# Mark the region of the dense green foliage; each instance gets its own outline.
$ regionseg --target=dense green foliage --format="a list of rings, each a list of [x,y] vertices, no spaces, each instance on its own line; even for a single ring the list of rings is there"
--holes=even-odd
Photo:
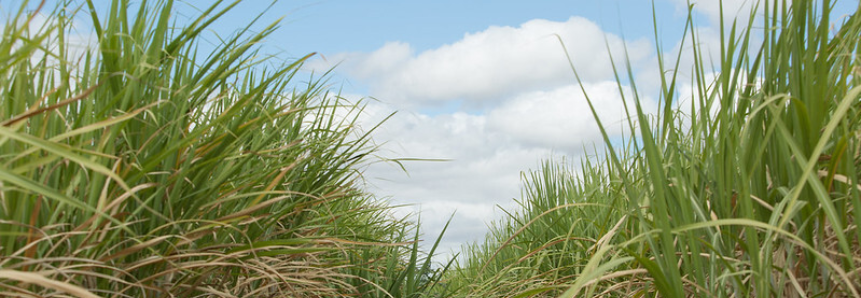
[[[861,290],[861,215],[861,187],[858,183],[861,160],[861,63],[861,17],[858,13],[836,20],[830,19],[833,1],[762,2],[764,15],[751,14],[750,23],[721,24],[721,51],[712,69],[689,19],[685,46],[676,61],[688,50],[695,58],[691,70],[674,61],[661,70],[660,112],[644,111],[630,66],[616,68],[620,88],[630,83],[635,104],[629,107],[629,130],[634,132],[620,149],[604,134],[607,148],[600,161],[584,160],[578,172],[563,163],[550,162],[527,176],[523,208],[495,227],[484,243],[465,248],[466,261],[447,273],[445,281],[462,296],[548,296],[579,297],[603,296],[668,297],[858,297]],[[680,73],[691,74],[692,94],[680,94]],[[679,103],[681,97],[693,98],[685,104]],[[658,57],[665,57],[659,46]]]
[[[363,106],[351,104],[328,92],[325,77],[298,81],[300,65],[312,55],[282,63],[258,55],[258,43],[277,27],[277,23],[253,33],[246,28],[228,36],[210,52],[198,51],[202,31],[238,3],[216,3],[179,28],[172,17],[173,1],[137,2],[114,0],[106,11],[89,0],[82,6],[40,7],[33,12],[26,0],[4,26],[0,50],[0,297],[43,297],[66,292],[81,297],[186,297],[407,296],[429,290],[437,276],[414,242],[418,227],[408,221],[391,218],[386,205],[362,192],[359,168],[373,148],[368,135],[355,127],[355,113]],[[92,19],[97,45],[91,51],[79,51],[70,39],[72,20],[83,15]],[[43,25],[34,21],[38,13],[47,18]]]

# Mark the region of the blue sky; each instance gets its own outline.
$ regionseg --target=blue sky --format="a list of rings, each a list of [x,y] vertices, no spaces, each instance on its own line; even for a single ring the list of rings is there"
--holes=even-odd
[[[651,21],[651,1],[622,1],[618,0],[598,1],[376,1],[319,0],[315,1],[281,1],[274,4],[266,13],[261,23],[269,23],[279,17],[284,17],[283,26],[270,41],[297,55],[310,52],[333,53],[352,51],[372,51],[391,41],[407,42],[420,51],[435,48],[462,38],[465,33],[482,31],[491,26],[516,26],[533,19],[563,21],[575,15],[593,20],[612,32],[619,32],[619,24],[633,20],[637,25],[631,24],[624,29],[626,34],[636,37],[652,35],[652,27],[640,26],[643,21]],[[229,14],[226,19],[237,19],[258,14],[264,10],[268,1],[248,1]],[[673,14],[683,22],[681,11],[675,11],[677,5],[665,0],[654,3],[662,14]],[[229,31],[235,28],[236,22],[220,22],[217,27],[221,30]]]
[[[438,162],[406,162],[409,175],[393,164],[376,163],[364,168],[370,191],[395,203],[408,205],[397,210],[397,215],[420,214],[426,239],[432,240],[453,213],[451,228],[441,243],[444,251],[456,251],[465,242],[481,240],[490,223],[503,217],[499,208],[516,209],[515,199],[520,199],[521,172],[536,169],[543,159],[565,160],[575,168],[585,156],[594,156],[593,148],[602,149],[599,132],[555,35],[564,41],[591,97],[597,102],[599,115],[617,139],[624,135],[622,101],[612,75],[605,39],[618,61],[624,43],[627,47],[644,107],[652,109],[659,81],[652,20],[652,0],[562,1],[350,1],[344,0],[280,1],[269,7],[270,1],[247,0],[213,26],[214,33],[229,34],[263,12],[256,30],[283,16],[282,26],[263,44],[264,51],[288,60],[313,52],[321,54],[305,64],[306,70],[320,73],[337,65],[329,82],[346,98],[355,101],[372,96],[359,122],[369,129],[394,111],[398,113],[373,134],[380,147],[380,157],[446,159]],[[686,0],[655,0],[659,36],[668,58],[688,46],[679,44],[686,16]],[[700,0],[694,5],[700,41],[708,52],[718,53],[718,0]],[[194,14],[193,5],[206,6],[208,1],[180,1],[177,5],[180,19]],[[748,12],[751,3],[744,0],[724,0],[726,10]],[[842,0],[838,11],[848,11],[859,2]],[[682,55],[682,71],[691,63],[691,57]],[[690,94],[690,86],[679,86],[680,94]],[[4,8],[9,2],[0,0],[0,8]]]

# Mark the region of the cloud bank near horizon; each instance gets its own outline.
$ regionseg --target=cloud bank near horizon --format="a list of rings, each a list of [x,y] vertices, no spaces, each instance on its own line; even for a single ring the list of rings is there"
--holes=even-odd
[[[531,20],[516,27],[492,26],[480,32],[466,33],[459,41],[418,52],[408,43],[392,41],[371,52],[337,53],[309,63],[306,67],[315,71],[327,70],[337,64],[336,70],[351,81],[367,87],[368,94],[377,100],[368,102],[360,122],[369,128],[395,111],[400,111],[374,132],[374,139],[382,144],[381,155],[392,158],[403,157],[446,160],[442,161],[405,162],[408,174],[393,164],[380,163],[369,166],[365,173],[372,192],[379,196],[392,198],[394,204],[410,204],[397,210],[398,214],[420,213],[426,240],[432,241],[453,213],[452,227],[442,241],[442,250],[457,250],[463,243],[481,240],[491,222],[499,220],[504,213],[498,210],[518,208],[515,199],[521,199],[521,172],[537,168],[542,160],[563,158],[576,167],[578,161],[603,149],[603,140],[583,92],[589,95],[602,122],[616,140],[628,134],[624,103],[633,108],[633,94],[628,85],[619,86],[615,81],[610,54],[619,67],[624,60],[634,68],[637,81],[643,80],[646,86],[640,90],[640,101],[646,111],[655,111],[657,101],[648,95],[655,94],[660,82],[653,42],[643,39],[625,40],[585,18],[572,17],[565,21]],[[578,85],[560,42],[565,45],[583,83]],[[664,56],[672,62],[682,45],[678,41]],[[706,31],[703,40],[713,41],[711,31]]]

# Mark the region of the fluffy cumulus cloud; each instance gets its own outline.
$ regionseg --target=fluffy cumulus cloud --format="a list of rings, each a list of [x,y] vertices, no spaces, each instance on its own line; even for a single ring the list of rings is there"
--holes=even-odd
[[[407,173],[394,163],[377,163],[370,166],[365,172],[369,185],[369,190],[380,196],[391,197],[394,204],[408,204],[398,210],[402,215],[406,213],[420,214],[426,241],[436,236],[453,213],[452,229],[448,231],[442,244],[444,252],[456,250],[466,242],[479,240],[487,230],[487,222],[501,218],[500,208],[513,209],[513,199],[519,197],[520,181],[520,172],[534,167],[542,157],[549,157],[550,150],[524,146],[513,136],[504,131],[488,126],[488,115],[471,115],[459,112],[450,114],[429,115],[410,113],[398,113],[376,132],[374,139],[387,142],[382,146],[380,154],[390,157],[413,157],[439,160],[435,161],[403,161]]]
[[[522,94],[491,111],[488,116],[489,125],[516,140],[518,144],[539,148],[552,148],[568,153],[574,153],[584,145],[602,142],[599,128],[581,88],[577,85],[569,85],[547,91],[535,91]],[[625,122],[628,117],[625,113],[623,100],[616,83],[607,81],[593,84],[587,82],[583,88],[593,103],[599,118],[608,130],[613,133],[621,133],[620,128],[626,127]],[[634,107],[630,92],[628,92],[627,102],[632,111]],[[647,110],[652,110],[652,105],[645,100]]]
[[[365,172],[371,191],[381,196],[391,197],[396,204],[408,204],[398,210],[402,216],[407,213],[420,214],[426,239],[434,239],[451,215],[453,230],[448,231],[441,244],[444,252],[455,251],[464,243],[481,240],[490,222],[502,218],[501,208],[512,210],[517,207],[513,199],[520,199],[521,172],[536,168],[541,160],[561,156],[568,156],[575,161],[595,145],[601,148],[601,135],[581,89],[576,84],[543,91],[523,92],[511,99],[497,104],[486,113],[476,114],[457,112],[431,115],[419,112],[402,111],[391,118],[375,132],[374,139],[383,142],[381,155],[392,157],[412,157],[438,160],[430,161],[403,162],[408,172],[391,163],[372,164]],[[593,99],[598,113],[613,136],[620,136],[626,118],[617,85],[611,82],[588,83],[583,87]],[[369,127],[397,107],[371,101],[362,120]],[[654,104],[647,98],[644,109],[654,109]]]
[[[399,111],[375,131],[374,138],[381,146],[380,155],[390,158],[402,157],[435,160],[431,161],[403,161],[407,173],[394,163],[373,163],[365,171],[369,190],[382,197],[391,197],[393,204],[407,204],[396,211],[400,216],[409,213],[421,215],[425,240],[433,240],[453,213],[452,227],[442,241],[442,251],[455,251],[465,242],[481,240],[491,222],[503,217],[500,207],[509,210],[517,208],[514,199],[520,199],[521,173],[537,167],[542,160],[562,156],[576,162],[596,145],[600,148],[603,140],[582,90],[589,94],[601,119],[614,138],[627,132],[622,97],[615,82],[607,51],[608,44],[616,57],[622,57],[623,42],[620,37],[604,32],[594,23],[581,17],[573,17],[563,22],[533,20],[516,27],[490,27],[483,31],[466,34],[462,39],[420,53],[407,43],[391,42],[370,53],[345,53],[332,55],[308,65],[311,69],[329,69],[331,63],[339,63],[338,71],[352,81],[361,82],[378,101],[368,101],[360,122],[364,127],[372,127],[394,111]],[[652,46],[647,41],[627,41],[629,60],[636,65],[654,60]],[[565,43],[583,81],[583,89],[577,84],[557,36]],[[633,108],[632,97],[628,88],[623,86],[629,106]],[[654,104],[647,98],[642,101],[647,110],[654,110]],[[456,109],[458,105],[472,109]]]
[[[476,104],[484,106],[524,91],[542,90],[570,83],[575,80],[564,51],[559,41],[564,42],[582,78],[591,81],[607,80],[613,75],[607,52],[608,45],[616,57],[622,57],[624,45],[620,37],[602,31],[600,27],[591,21],[580,17],[573,17],[563,22],[533,20],[516,27],[506,27],[492,26],[481,32],[469,33],[456,42],[418,53],[408,44],[400,42],[391,42],[371,53],[348,53],[335,55],[327,59],[332,62],[341,62],[341,69],[352,77],[368,84],[375,97],[412,106],[438,103],[455,99],[465,100],[469,104]],[[651,48],[647,41],[628,41],[629,59],[635,63],[648,56]]]

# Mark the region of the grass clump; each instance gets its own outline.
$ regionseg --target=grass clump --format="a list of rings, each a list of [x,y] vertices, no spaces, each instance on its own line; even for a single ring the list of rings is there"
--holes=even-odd
[[[393,219],[385,206],[361,190],[360,167],[375,149],[368,135],[356,128],[355,117],[337,115],[355,115],[363,106],[349,103],[328,92],[325,77],[298,81],[300,67],[311,55],[281,63],[260,56],[258,44],[278,27],[276,22],[255,33],[247,27],[224,39],[210,52],[197,51],[203,30],[240,2],[217,2],[180,28],[172,17],[174,1],[136,2],[115,0],[106,5],[90,1],[29,10],[27,1],[6,21],[0,45],[0,297],[39,297],[68,294],[80,297],[248,297],[410,296],[433,286],[438,274],[428,266],[430,259],[412,243],[417,226],[406,220]],[[72,57],[71,24],[78,15],[92,19],[97,46]],[[43,25],[34,22],[38,13],[46,18]]]
[[[861,37],[861,16],[858,12],[832,21],[833,1],[762,1],[746,23],[721,23],[720,55],[711,67],[689,16],[685,36],[694,61],[689,70],[679,62],[661,63],[658,114],[643,110],[632,70],[627,63],[617,68],[618,87],[631,86],[634,106],[627,106],[631,134],[621,148],[615,147],[602,127],[607,148],[601,161],[585,160],[577,171],[561,163],[547,162],[539,170],[527,174],[522,210],[512,212],[508,220],[496,226],[483,244],[466,247],[466,261],[448,273],[445,280],[463,296],[547,296],[580,297],[603,296],[720,297],[861,297],[861,215],[861,188],[859,182],[861,159],[861,65],[859,61]],[[692,94],[679,94],[682,83],[691,83]],[[678,74],[691,73],[689,82],[682,81]],[[658,57],[665,57],[659,46]]]

